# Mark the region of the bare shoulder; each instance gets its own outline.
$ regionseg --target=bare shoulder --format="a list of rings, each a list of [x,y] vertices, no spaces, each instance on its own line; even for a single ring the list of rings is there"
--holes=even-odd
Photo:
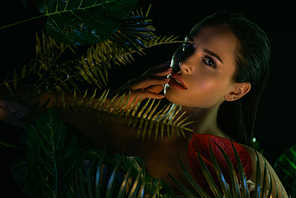
[[[262,184],[264,179],[267,181],[267,187],[269,190],[269,185],[271,182],[272,188],[272,196],[270,197],[275,197],[276,193],[278,192],[278,197],[281,198],[281,197],[285,198],[287,197],[288,198],[288,195],[285,189],[277,175],[273,168],[263,155],[257,151],[256,151],[252,148],[245,145],[241,144],[246,150],[249,154],[251,158],[252,162],[253,170],[252,176],[251,176],[250,180],[255,183],[256,182],[256,178],[257,160],[258,160],[260,165],[261,179],[261,184]],[[270,181],[268,176],[264,177],[264,172],[265,169],[270,173],[271,179]]]

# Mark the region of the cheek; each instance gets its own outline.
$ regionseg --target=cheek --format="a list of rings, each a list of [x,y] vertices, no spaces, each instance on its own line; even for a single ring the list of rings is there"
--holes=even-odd
[[[203,78],[202,80],[193,82],[190,82],[191,86],[187,90],[183,91],[178,91],[168,87],[165,88],[166,92],[165,91],[166,97],[169,101],[180,105],[194,107],[207,108],[221,102],[226,94],[228,87],[226,82],[224,81],[215,80],[211,80]]]
[[[224,95],[225,91],[222,91],[221,86],[219,86],[219,84],[212,82],[205,82],[200,84],[199,84],[194,91],[188,93],[188,98],[190,98],[192,99],[188,101],[192,103],[191,105],[194,106],[198,107],[207,108],[212,106],[221,101],[224,97]]]

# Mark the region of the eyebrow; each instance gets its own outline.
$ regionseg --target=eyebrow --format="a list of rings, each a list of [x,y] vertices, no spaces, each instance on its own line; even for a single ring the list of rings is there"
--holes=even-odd
[[[222,64],[224,64],[221,58],[215,53],[207,49],[202,50],[206,53],[207,53],[212,56],[213,56],[219,60]],[[191,41],[194,41],[193,37],[190,35],[186,35],[185,37],[185,41],[189,41],[187,40]]]
[[[212,56],[213,56],[219,60],[222,64],[224,64],[221,58],[215,53],[207,49],[202,50],[206,53],[207,53]]]

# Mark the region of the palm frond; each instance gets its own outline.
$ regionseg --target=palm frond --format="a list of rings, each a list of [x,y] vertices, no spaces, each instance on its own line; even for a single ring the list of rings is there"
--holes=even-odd
[[[219,192],[219,188],[213,183],[213,179],[203,159],[200,155],[198,148],[196,147],[198,154],[199,160],[202,166],[202,170],[213,193],[215,197],[236,198],[244,197],[245,198],[250,197],[250,193],[248,189],[246,177],[244,173],[243,167],[235,147],[232,142],[232,146],[238,167],[238,176],[229,158],[224,150],[217,143],[213,141],[222,153],[225,159],[228,166],[231,177],[232,187],[232,191],[230,191],[228,184],[225,180],[223,174],[220,169],[216,159],[212,148],[210,143],[209,147],[214,169],[219,181],[223,191],[223,196]],[[256,180],[255,187],[254,198],[269,197],[271,196],[272,187],[271,184],[271,179],[272,179],[265,161],[264,162],[264,175],[262,183],[261,180],[261,175],[260,164],[257,153],[255,151],[257,167],[256,168]],[[184,167],[181,161],[179,160],[180,164],[185,175],[198,194],[203,198],[207,198],[210,196],[204,192],[198,183],[192,178],[188,172]],[[169,174],[176,184],[181,190],[183,193],[189,197],[196,197],[170,174]],[[267,183],[269,183],[269,187],[267,191]],[[276,198],[278,195],[276,192]]]
[[[199,162],[201,163],[202,170],[207,182],[208,182],[209,185],[212,192],[215,197],[222,197],[222,195],[214,181],[204,161],[202,158],[202,157],[196,145],[195,146],[198,153]],[[233,165],[231,168],[234,170]],[[229,165],[229,163],[227,160],[227,164]],[[211,156],[214,154],[211,152],[212,155]],[[230,163],[231,165],[233,164],[231,163]]]
[[[132,131],[136,128],[138,128],[137,134],[138,138],[142,132],[142,141],[146,137],[146,133],[150,139],[152,131],[156,131],[154,135],[156,140],[159,134],[162,141],[165,134],[170,138],[176,132],[179,137],[181,133],[185,138],[185,131],[192,132],[192,129],[185,127],[193,122],[185,122],[188,118],[183,118],[184,114],[178,115],[179,110],[177,105],[170,104],[166,105],[161,109],[157,111],[160,101],[155,105],[155,100],[148,99],[141,107],[141,99],[136,103],[137,98],[136,96],[131,105],[127,106],[127,104],[130,99],[130,93],[126,96],[125,92],[122,96],[117,95],[112,98],[107,103],[107,99],[109,91],[105,91],[94,103],[92,99],[88,101],[88,107],[81,105],[83,101],[78,104],[79,105],[75,104],[71,106],[72,109],[76,109],[80,112],[84,111],[87,112],[91,111],[93,115],[97,119],[99,123],[103,123],[107,121],[116,117],[120,118],[124,118],[125,122],[130,126]],[[94,94],[93,96],[90,98],[94,98]]]
[[[154,38],[155,34],[152,32],[156,30],[155,29],[152,25],[152,19],[149,19],[148,17],[151,6],[150,4],[145,14],[143,12],[142,7],[140,11],[136,10],[131,12],[133,14],[132,15],[123,19],[110,18],[120,23],[118,30],[108,39],[115,43],[119,44],[127,51],[131,51],[130,49],[137,52],[142,48],[146,48],[146,47],[143,42],[147,41],[153,38]]]
[[[72,90],[74,89],[80,93],[81,93],[77,80],[87,83],[96,85],[100,89],[107,85],[108,79],[108,69],[110,69],[112,64],[116,64],[118,65],[130,63],[133,59],[132,53],[144,54],[143,50],[158,45],[173,43],[177,43],[180,41],[175,41],[176,37],[157,37],[148,42],[145,43],[146,48],[141,48],[137,51],[130,49],[133,52],[128,52],[122,47],[120,47],[109,41],[102,42],[90,47],[84,57],[84,55],[78,60],[67,61],[58,65],[57,61],[66,50],[70,49],[74,51],[72,47],[57,42],[43,33],[40,41],[38,34],[36,34],[36,59],[32,60],[29,65],[25,65],[21,68],[15,70],[14,75],[12,80],[6,80],[0,84],[12,93],[16,87],[18,82],[26,78],[31,74],[36,74],[38,77],[37,81],[32,85],[28,85],[27,93],[34,93],[32,92],[44,93],[44,86],[46,92],[58,91],[64,98],[67,92],[73,94]]]
[[[42,31],[41,40],[36,32],[36,58],[32,59],[29,63],[19,68],[14,68],[13,76],[11,80],[6,80],[2,83],[0,83],[0,87],[4,85],[8,90],[12,93],[11,85],[13,85],[14,90],[16,90],[18,82],[27,78],[28,77],[34,75],[39,77],[33,85],[27,85],[28,89],[27,88],[27,93],[34,91],[40,92],[40,88],[44,83],[48,87],[54,87],[51,85],[61,81],[64,78],[61,73],[62,69],[57,66],[57,61],[67,49],[71,49],[73,51],[73,47],[71,47],[55,41],[55,40],[48,36]],[[24,86],[21,82],[22,88]],[[55,79],[53,80],[49,79]]]
[[[220,184],[222,186],[222,190],[225,197],[225,198],[229,198],[232,197],[231,190],[230,192],[229,186],[226,181],[224,176],[221,170],[215,157],[213,152],[209,153],[211,154],[211,159],[214,165],[214,169],[215,171]],[[212,152],[212,147],[209,141],[209,147]]]
[[[192,177],[185,168],[181,161],[180,162],[180,158],[178,158],[182,169],[186,177],[191,184],[199,195],[202,197],[200,198],[209,198],[209,194],[208,196],[204,191]],[[185,187],[179,182],[169,173],[168,173],[169,175],[174,181],[180,189],[186,196],[191,197],[196,197]]]
[[[276,161],[273,167],[276,172],[282,183],[285,187],[288,193],[292,197],[296,197],[296,145],[293,145],[282,154]]]
[[[93,44],[99,41],[103,41],[109,38],[116,30],[120,24],[105,17],[104,15],[109,15],[118,18],[122,18],[126,17],[138,2],[138,0],[115,0],[111,1],[105,0],[98,2],[94,0],[84,1],[77,1],[73,0],[63,1],[53,0],[55,1],[42,0],[38,0],[36,7],[39,12],[43,14],[43,15],[35,17],[9,25],[0,28],[1,29],[9,27],[27,21],[43,17],[47,17],[46,27],[46,31],[50,36],[56,40],[62,41],[64,44],[74,45]]]
[[[167,186],[163,183],[147,174],[144,163],[140,158],[120,155],[111,156],[106,154],[106,146],[103,150],[91,149],[89,151],[81,160],[77,162],[73,171],[72,191],[80,197],[82,198],[101,197],[111,197],[124,198],[137,197],[141,198],[146,195],[150,195],[150,197],[168,197],[165,195],[154,196],[159,193],[159,189]]]
[[[250,197],[249,191],[248,189],[246,176],[244,170],[239,156],[237,152],[238,151],[234,151],[234,155],[235,155],[236,162],[240,162],[236,164],[238,165],[239,180],[240,186],[242,186],[241,189],[241,196],[248,198]],[[233,142],[230,143],[232,143],[232,147],[235,148],[233,144]]]

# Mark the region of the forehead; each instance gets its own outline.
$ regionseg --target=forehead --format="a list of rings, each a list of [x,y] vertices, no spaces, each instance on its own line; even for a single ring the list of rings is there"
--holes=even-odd
[[[224,28],[218,27],[202,27],[198,32],[194,34],[190,34],[187,36],[187,40],[190,40],[197,44],[205,44],[203,43],[212,44],[224,44],[220,47],[226,47],[234,49],[236,48],[237,41],[236,38],[233,33],[229,30]]]
[[[199,30],[197,34],[193,35],[188,34],[187,39],[193,42],[196,47],[201,46],[202,48],[206,48],[218,54],[223,59],[231,59],[231,61],[233,61],[235,55],[237,43],[237,39],[236,38],[232,32],[224,28],[216,27],[204,27]]]

